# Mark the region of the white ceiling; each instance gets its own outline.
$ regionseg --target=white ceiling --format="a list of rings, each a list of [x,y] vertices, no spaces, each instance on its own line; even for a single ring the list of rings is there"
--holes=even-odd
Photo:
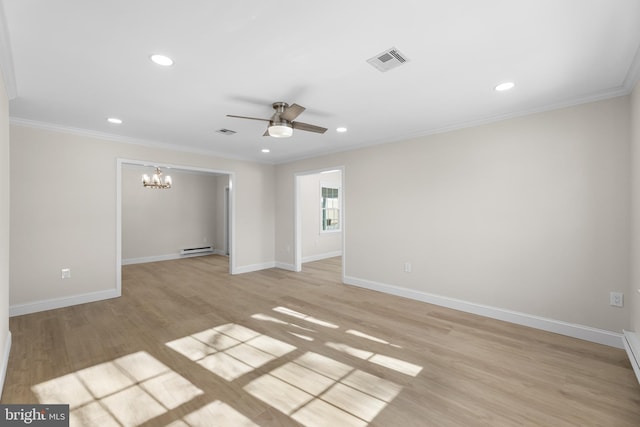
[[[76,129],[113,135],[117,139],[168,145],[181,149],[273,163],[277,163],[350,148],[399,140],[529,113],[629,93],[640,75],[640,0],[421,0],[328,0],[315,2],[251,0],[228,2],[205,0],[3,0],[5,19],[3,70],[14,83],[15,98],[9,102],[13,122]],[[263,138],[266,122],[227,118],[226,114],[270,118],[272,101],[295,102],[308,108],[297,120],[329,128],[324,135],[298,131],[289,139]],[[410,59],[405,65],[382,74],[365,61],[393,46]],[[162,53],[175,59],[173,67],[161,68],[148,59],[153,53]],[[492,90],[497,83],[515,81],[515,89],[502,93]],[[108,116],[120,117],[125,123],[116,126],[106,122]],[[238,133],[228,136],[215,132],[224,127]],[[349,127],[345,134],[335,132],[337,126]],[[271,148],[270,154],[260,153],[262,148]]]

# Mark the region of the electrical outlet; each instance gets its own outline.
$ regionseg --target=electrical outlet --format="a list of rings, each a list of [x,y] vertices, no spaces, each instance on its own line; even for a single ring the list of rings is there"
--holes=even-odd
[[[623,293],[619,292],[610,292],[610,305],[612,306],[619,307],[623,307],[623,302],[624,298]]]
[[[63,279],[72,277],[71,276],[71,272],[70,268],[62,268],[61,271],[61,278]]]
[[[412,269],[411,263],[409,262],[405,262],[404,265],[404,272],[409,273],[411,273]]]

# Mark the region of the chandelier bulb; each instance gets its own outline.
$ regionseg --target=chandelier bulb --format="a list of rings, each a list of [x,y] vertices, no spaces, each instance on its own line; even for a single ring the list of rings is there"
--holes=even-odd
[[[162,189],[166,189],[171,188],[172,180],[170,176],[163,177],[160,168],[156,167],[154,173],[150,179],[147,174],[143,174],[142,178],[142,182],[143,186],[147,188]]]

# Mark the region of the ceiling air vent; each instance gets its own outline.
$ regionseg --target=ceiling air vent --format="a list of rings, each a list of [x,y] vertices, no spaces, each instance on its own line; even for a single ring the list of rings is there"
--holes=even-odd
[[[236,131],[231,130],[223,128],[224,129],[220,129],[216,132],[226,135],[232,135],[236,133]]]
[[[401,53],[394,47],[393,47],[367,60],[367,62],[382,72],[385,72],[389,70],[397,67],[409,61],[409,60],[405,55]]]

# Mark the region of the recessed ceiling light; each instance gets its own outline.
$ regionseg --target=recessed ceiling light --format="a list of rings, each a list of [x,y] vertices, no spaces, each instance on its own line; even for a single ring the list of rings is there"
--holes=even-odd
[[[263,153],[269,153],[270,151],[270,149],[264,148],[260,151]]]
[[[113,117],[110,117],[106,119],[109,123],[116,124],[121,124],[124,122],[121,119]]]
[[[153,54],[150,58],[153,62],[159,65],[164,66],[169,66],[173,65],[173,60],[170,58],[166,56],[158,54]]]
[[[347,131],[347,128],[345,127],[340,127],[336,128],[336,131],[340,133],[343,133]]]
[[[514,82],[505,82],[498,85],[494,88],[497,91],[506,91],[511,89],[514,88],[515,84]]]

